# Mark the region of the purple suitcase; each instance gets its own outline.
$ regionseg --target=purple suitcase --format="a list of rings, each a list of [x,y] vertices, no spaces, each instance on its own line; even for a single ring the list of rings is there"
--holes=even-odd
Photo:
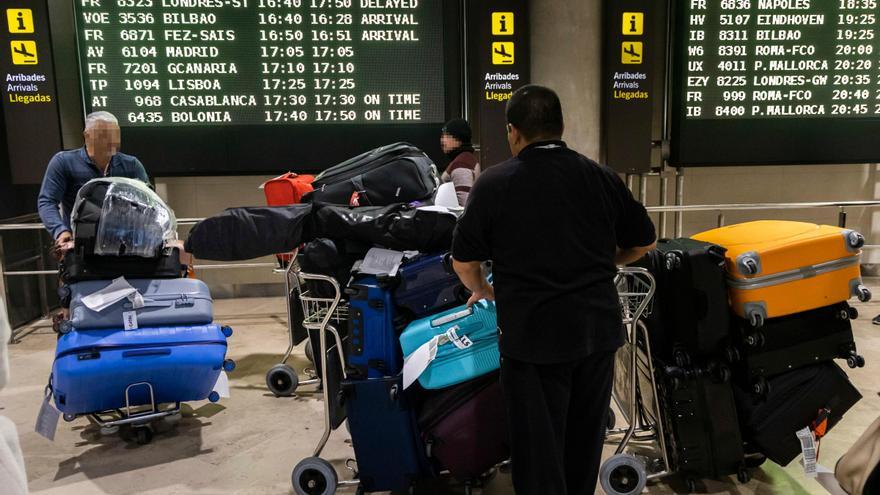
[[[457,479],[462,482],[477,479],[495,466],[509,458],[509,436],[506,415],[498,372],[444,390],[425,399],[419,419],[419,425],[428,447],[429,457],[451,473]]]

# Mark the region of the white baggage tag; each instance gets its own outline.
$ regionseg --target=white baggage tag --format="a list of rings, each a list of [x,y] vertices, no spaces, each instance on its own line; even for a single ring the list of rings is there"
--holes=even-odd
[[[138,329],[137,315],[136,311],[127,311],[122,314],[123,318],[124,328],[126,330],[133,330]]]
[[[817,478],[817,459],[816,446],[813,434],[809,427],[805,427],[805,428],[796,432],[796,434],[800,442],[803,455],[803,465],[805,476],[808,478]]]
[[[59,420],[60,413],[50,402],[52,395],[48,393],[45,397],[39,411],[36,422],[35,428],[35,432],[47,439],[53,442],[57,428]]]
[[[221,370],[216,383],[215,384],[213,390],[219,394],[221,398],[230,398],[230,390],[228,376],[226,372]]]
[[[360,273],[371,275],[384,275],[395,276],[404,258],[404,252],[390,250],[379,248],[371,248],[367,253],[364,258],[358,269]]]
[[[473,342],[465,335],[460,337],[457,333],[460,328],[458,326],[454,326],[449,328],[445,334],[449,342],[451,342],[454,346],[460,350],[464,350],[472,346]]]

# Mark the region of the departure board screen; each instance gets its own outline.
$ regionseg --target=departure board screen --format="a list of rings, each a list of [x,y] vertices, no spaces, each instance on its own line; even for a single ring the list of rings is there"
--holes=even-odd
[[[87,111],[105,110],[115,114],[123,127],[361,124],[410,124],[443,122],[446,115],[444,60],[444,14],[441,0],[75,0],[77,30],[84,103]]]
[[[674,115],[673,161],[686,164],[789,163],[817,163],[874,162],[880,155],[875,136],[880,132],[880,11],[877,0],[678,0],[676,23]]]

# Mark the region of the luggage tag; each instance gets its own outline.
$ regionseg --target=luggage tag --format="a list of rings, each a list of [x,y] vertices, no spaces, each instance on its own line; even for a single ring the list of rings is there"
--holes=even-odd
[[[818,476],[817,467],[817,456],[815,439],[811,430],[808,426],[797,432],[796,433],[800,443],[803,456],[802,462],[806,478],[815,478]]]
[[[50,402],[52,396],[51,389],[48,385],[44,394],[44,398],[38,414],[35,426],[35,432],[53,442],[60,416],[60,412]]]
[[[124,330],[133,330],[138,329],[137,313],[134,311],[127,311],[122,313],[124,326]]]
[[[228,375],[225,371],[221,370],[221,371],[216,382],[212,390],[215,391],[219,394],[221,398],[230,398],[230,391]]]

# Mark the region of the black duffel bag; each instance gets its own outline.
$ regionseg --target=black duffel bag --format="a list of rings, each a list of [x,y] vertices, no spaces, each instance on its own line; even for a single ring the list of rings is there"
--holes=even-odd
[[[453,231],[457,221],[457,216],[451,213],[421,209],[405,204],[395,204],[382,207],[363,207],[353,208],[329,205],[315,205],[314,218],[315,232],[322,237],[364,243],[399,251],[414,250],[422,252],[437,252],[451,249]]]
[[[304,197],[304,201],[311,201],[339,205],[362,206],[379,206],[423,200],[432,197],[439,184],[436,167],[429,157],[418,148],[407,143],[395,143],[371,150],[332,167],[317,176],[312,184],[315,190]]]
[[[287,206],[230,208],[219,214],[205,219],[194,226],[185,243],[186,251],[201,259],[223,261],[234,261],[251,259],[273,254],[290,252],[312,237],[311,219],[312,205],[305,204]]]

